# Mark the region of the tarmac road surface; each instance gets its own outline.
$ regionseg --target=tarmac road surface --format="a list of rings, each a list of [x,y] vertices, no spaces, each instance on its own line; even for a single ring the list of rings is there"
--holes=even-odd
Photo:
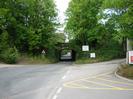
[[[126,60],[115,60],[111,61],[92,64],[78,65],[74,64],[70,62],[62,62],[57,64],[41,65],[14,65],[8,66],[0,65],[0,99],[133,99],[133,83],[132,81],[128,81],[117,78],[114,74],[114,72],[119,65],[121,63],[125,61]]]

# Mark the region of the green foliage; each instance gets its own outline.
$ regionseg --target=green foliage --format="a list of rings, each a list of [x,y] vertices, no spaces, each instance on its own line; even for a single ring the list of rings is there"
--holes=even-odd
[[[108,59],[119,57],[123,54],[126,38],[133,38],[133,0],[71,0],[69,7],[66,13],[68,18],[67,23],[65,30],[68,33],[70,41],[70,47],[77,52],[77,57],[82,56],[81,46],[87,43],[90,47],[90,50],[95,50],[98,55],[101,59],[105,57]],[[5,61],[7,58],[8,63],[15,63],[17,58],[17,52],[13,47],[15,46],[19,53],[23,52],[28,53],[34,55],[40,55],[43,49],[46,51],[46,56],[48,57],[57,59],[58,55],[58,51],[56,47],[57,43],[63,43],[65,39],[65,35],[59,34],[55,34],[57,23],[58,23],[56,19],[57,14],[54,2],[54,0],[1,0],[0,5],[0,52],[1,56]],[[8,52],[8,54],[5,53]]]
[[[48,39],[52,36],[55,30],[56,21],[56,16],[57,14],[55,10],[55,5],[53,0],[2,0],[0,6],[0,35],[3,31],[7,31],[7,32],[9,36],[10,46],[16,46],[19,50],[20,51],[27,51],[25,52],[31,51],[37,50],[47,46],[44,46],[48,43]]]
[[[99,50],[95,49],[97,50],[92,50],[88,52],[82,52],[82,50],[77,58],[77,59],[76,63],[79,64],[88,63],[92,63],[104,61],[108,61],[113,59],[124,58],[125,56],[124,52],[123,54],[123,49],[121,49],[120,45],[116,42],[110,42],[108,45],[104,46],[103,47],[98,49]],[[90,58],[90,53],[96,53],[96,58]]]
[[[34,54],[40,54],[43,48],[44,49],[51,47],[49,46],[54,46],[55,43],[52,44],[50,40],[48,40],[54,37],[55,41],[59,38],[56,36],[54,36],[55,31],[55,27],[57,24],[56,19],[57,13],[55,7],[54,0],[1,0],[0,7],[0,53],[4,52],[4,50],[9,49],[9,50],[13,47],[15,46],[19,52],[22,52]],[[9,51],[7,51],[9,55],[10,59],[11,59],[12,53]],[[6,57],[3,59],[6,59],[8,55],[3,56]]]
[[[130,79],[133,79],[133,71],[132,73],[133,69],[133,66],[128,65],[126,64],[122,64],[121,67],[117,72],[119,75]]]
[[[15,48],[9,48],[5,50],[1,53],[1,55],[0,56],[2,60],[6,63],[11,64],[17,63],[19,54],[18,53],[17,49]]]
[[[0,52],[8,48],[9,48],[9,36],[7,32],[5,30],[0,36]]]
[[[117,27],[117,31],[118,29],[120,33],[118,34],[121,35],[124,37],[126,37],[133,38],[133,32],[132,34],[133,30],[133,1],[131,0],[104,0],[103,6],[102,8],[103,10],[108,9],[113,10],[111,11],[115,13],[109,14],[111,15],[107,17],[111,19],[112,19],[114,23],[114,26]],[[112,28],[114,28],[113,26]]]
[[[73,38],[78,40],[80,44],[84,44],[88,43],[87,39],[89,38],[92,33],[92,32],[95,27],[97,23],[97,17],[96,17],[99,11],[99,9],[101,5],[101,0],[72,0],[70,3],[67,13],[68,18],[69,17],[67,21],[66,31],[69,35],[69,38]]]
[[[92,52],[96,52],[97,56],[97,61],[101,60],[108,60],[116,58],[120,58],[125,56],[126,42],[126,37],[133,38],[133,23],[132,19],[133,13],[132,9],[133,7],[133,1],[131,0],[72,0],[66,13],[68,17],[67,22],[66,28],[65,28],[67,33],[68,33],[71,45],[77,53],[77,58],[82,61],[82,57],[84,61],[85,56],[86,58],[85,54],[89,54],[92,50]],[[89,45],[90,49],[90,52],[82,52],[81,49],[82,45]],[[94,61],[90,59],[86,60],[85,58],[85,62]]]
[[[120,45],[116,42],[111,42],[111,43],[107,45],[109,46],[106,46],[98,50],[97,53],[98,57],[102,57],[103,60],[107,60],[114,59],[121,58],[125,57],[125,53],[124,55],[123,50]]]
[[[26,55],[24,54],[23,53],[19,59],[19,63],[22,64],[46,64],[55,63],[56,62],[55,59],[50,59],[43,55],[34,55],[36,56],[31,55],[27,55],[26,53]]]

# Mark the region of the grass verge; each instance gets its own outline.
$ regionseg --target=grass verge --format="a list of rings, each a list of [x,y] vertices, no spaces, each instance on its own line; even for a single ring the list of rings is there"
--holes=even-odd
[[[83,59],[78,59],[74,62],[77,64],[82,64],[95,63],[100,62],[100,60],[99,59],[87,58],[89,59],[85,58],[81,58]]]
[[[20,56],[18,64],[47,64],[56,63],[57,61],[53,59],[47,58],[44,56],[35,56],[25,55],[21,55],[21,58]]]
[[[118,58],[106,57],[99,57],[95,58],[84,58],[78,59],[74,62],[77,64],[83,64],[96,63],[100,62],[109,61],[115,59],[120,59],[122,58]]]
[[[124,77],[131,79],[133,79],[133,65],[129,65],[123,64],[119,70],[118,70],[117,74]]]

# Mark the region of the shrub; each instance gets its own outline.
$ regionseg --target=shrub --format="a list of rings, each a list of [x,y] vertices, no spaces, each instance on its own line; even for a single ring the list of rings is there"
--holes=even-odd
[[[18,53],[17,49],[15,48],[9,48],[5,50],[4,50],[1,55],[1,59],[6,63],[11,64],[13,64],[17,62],[19,54]]]
[[[21,57],[19,59],[19,63],[22,64],[48,64],[55,63],[57,62],[53,59],[50,59],[45,56],[39,55],[30,55],[26,53],[21,54]]]

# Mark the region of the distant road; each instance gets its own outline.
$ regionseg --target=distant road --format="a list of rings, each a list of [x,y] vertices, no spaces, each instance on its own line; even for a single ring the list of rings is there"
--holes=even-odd
[[[0,99],[133,99],[133,83],[131,82],[124,81],[115,77],[113,73],[121,62],[124,62],[124,60],[115,60],[113,61],[105,62],[92,64],[78,65],[76,65],[70,62],[64,62],[56,64],[42,65],[21,65],[13,67],[12,66],[8,66],[4,68],[0,68]]]

